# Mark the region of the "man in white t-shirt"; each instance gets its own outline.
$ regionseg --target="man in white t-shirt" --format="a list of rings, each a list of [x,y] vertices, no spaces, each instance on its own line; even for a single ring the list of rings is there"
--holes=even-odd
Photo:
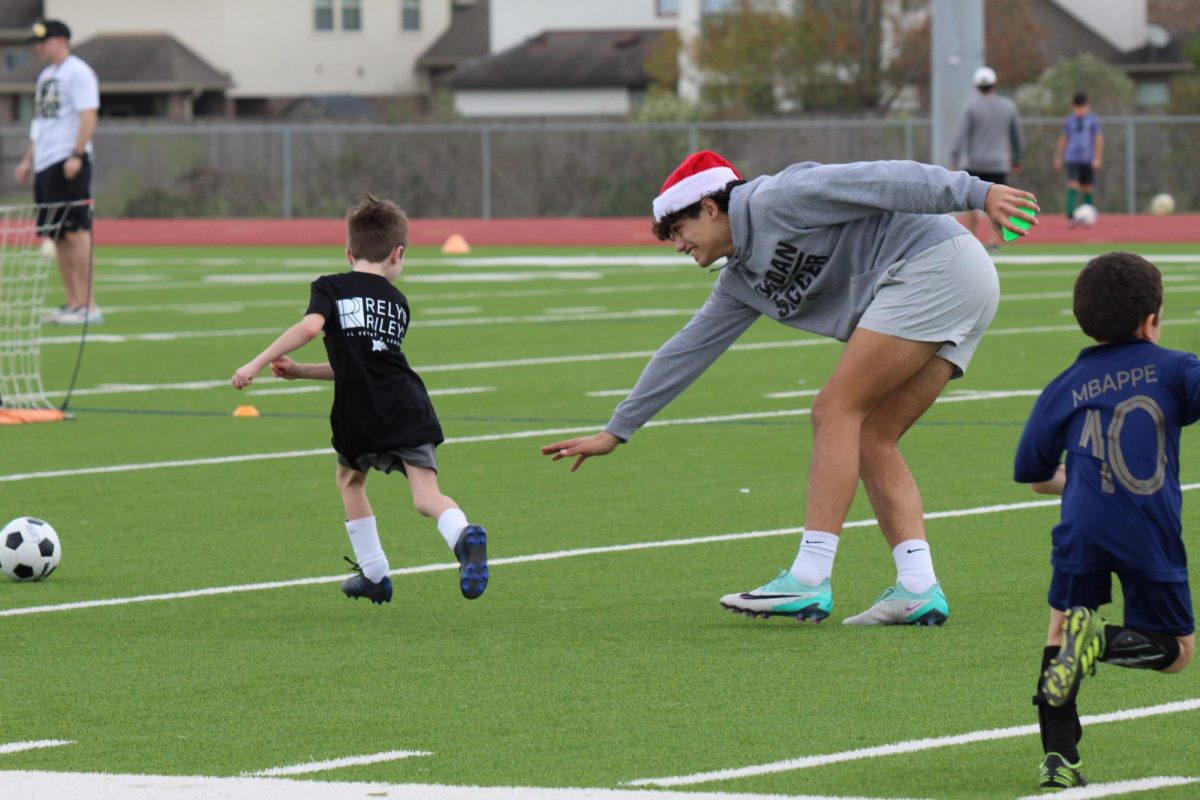
[[[30,144],[15,171],[16,181],[24,184],[34,175],[34,199],[39,206],[38,223],[54,239],[58,264],[64,287],[65,304],[47,320],[57,324],[97,324],[103,319],[95,300],[91,277],[91,234],[92,210],[89,201],[91,197],[92,136],[97,126],[99,102],[98,79],[89,65],[70,53],[69,41],[71,33],[66,24],[58,20],[45,20],[34,23],[29,39],[39,60],[46,65],[37,80],[33,118],[30,129]],[[49,228],[62,217],[61,228]]]

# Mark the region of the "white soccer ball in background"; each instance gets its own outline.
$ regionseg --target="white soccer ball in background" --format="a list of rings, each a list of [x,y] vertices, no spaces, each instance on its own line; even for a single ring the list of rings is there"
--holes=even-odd
[[[15,581],[39,581],[50,575],[59,564],[61,556],[61,547],[58,534],[47,522],[33,517],[19,517],[6,524],[0,534],[0,571]]]
[[[1082,225],[1087,226],[1095,225],[1098,217],[1098,213],[1095,207],[1089,204],[1083,204],[1076,208],[1073,214],[1073,219]]]
[[[1174,199],[1170,194],[1164,193],[1159,193],[1153,197],[1150,203],[1150,209],[1153,214],[1158,215],[1168,215],[1174,212],[1175,208],[1175,203]]]
[[[49,260],[51,259],[55,259],[57,255],[57,247],[53,238],[44,238],[41,242],[39,250],[42,257]]]

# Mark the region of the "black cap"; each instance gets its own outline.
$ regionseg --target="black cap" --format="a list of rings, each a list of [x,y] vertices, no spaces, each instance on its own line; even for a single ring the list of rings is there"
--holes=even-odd
[[[40,42],[53,37],[61,37],[69,39],[72,33],[69,28],[63,21],[46,19],[48,20],[41,20],[33,24],[30,34],[26,41],[29,42]]]

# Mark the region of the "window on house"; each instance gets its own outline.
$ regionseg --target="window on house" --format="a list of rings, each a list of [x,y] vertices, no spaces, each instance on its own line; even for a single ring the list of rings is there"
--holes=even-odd
[[[345,31],[358,31],[362,29],[362,23],[361,0],[341,0],[341,13],[342,29]]]
[[[401,0],[401,28],[405,31],[419,31],[421,27],[420,10],[420,0]]]
[[[656,14],[660,17],[673,17],[678,16],[679,6],[679,0],[656,0]]]
[[[334,17],[333,0],[314,0],[314,29],[318,31],[330,31],[334,29]]]
[[[701,13],[705,15],[721,13],[730,10],[733,4],[731,0],[702,0],[701,5]]]

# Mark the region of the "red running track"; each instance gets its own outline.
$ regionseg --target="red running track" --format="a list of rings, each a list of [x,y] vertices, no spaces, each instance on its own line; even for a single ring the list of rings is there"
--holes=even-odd
[[[288,220],[260,219],[102,219],[95,222],[95,240],[98,245],[309,245],[342,246],[344,242],[343,222],[340,218]],[[410,221],[410,245],[442,245],[453,233],[463,236],[469,245],[584,246],[622,245],[627,246],[662,244],[650,233],[651,220],[647,217],[630,218],[443,219],[415,219]],[[1089,228],[1068,228],[1063,217],[1044,215],[1028,241],[1035,243],[1200,243],[1200,214],[1160,216],[1104,214],[1096,226]]]

